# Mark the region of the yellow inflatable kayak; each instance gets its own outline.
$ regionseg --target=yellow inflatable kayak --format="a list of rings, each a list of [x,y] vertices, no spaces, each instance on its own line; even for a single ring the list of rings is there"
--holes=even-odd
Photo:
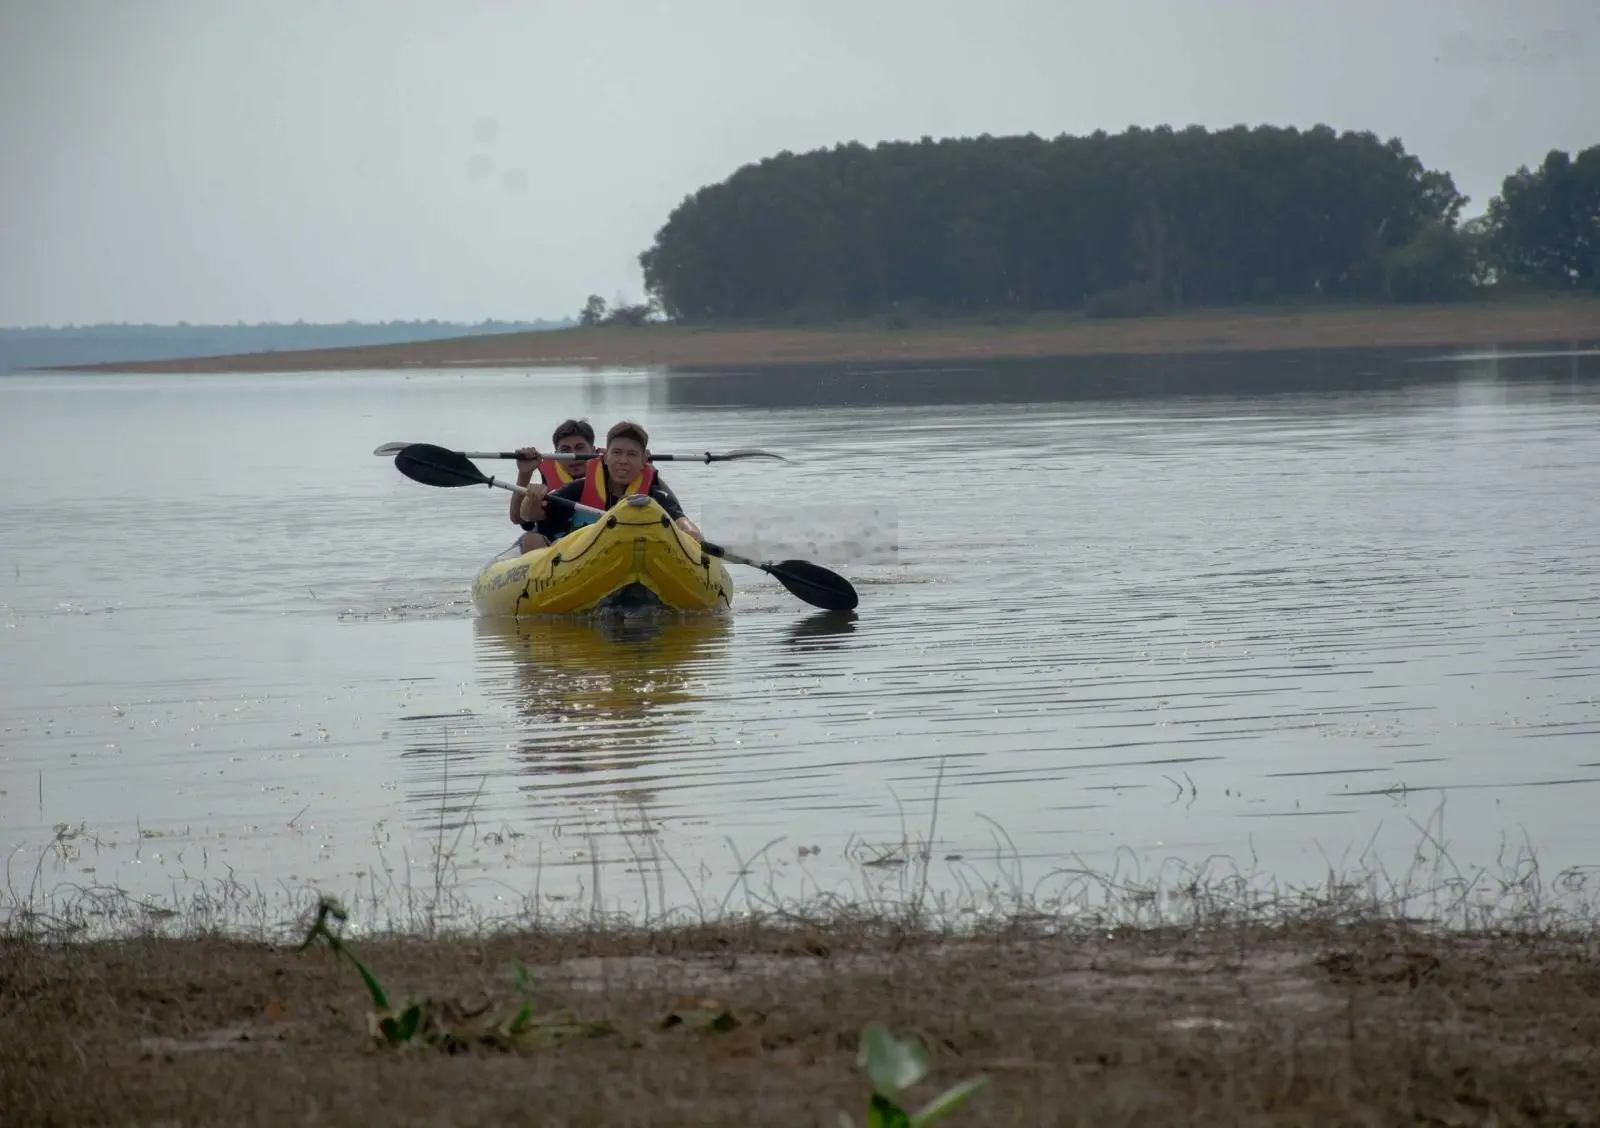
[[[723,561],[701,551],[698,543],[675,526],[660,505],[646,495],[634,495],[622,500],[602,517],[531,553],[497,557],[478,572],[472,587],[476,614],[491,617],[578,613],[609,609],[657,606],[678,610],[717,610],[732,607],[733,585]]]

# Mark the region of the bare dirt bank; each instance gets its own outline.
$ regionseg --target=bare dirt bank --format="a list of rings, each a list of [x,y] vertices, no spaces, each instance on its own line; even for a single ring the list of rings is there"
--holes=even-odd
[[[1600,341],[1600,300],[1548,299],[1449,306],[1393,306],[1285,312],[1208,312],[1128,320],[1041,319],[1014,326],[938,323],[901,330],[873,327],[791,328],[693,328],[678,326],[558,330],[376,346],[95,365],[74,371],[203,373],[361,370],[404,368],[603,367],[655,366],[717,368],[828,363],[961,360],[966,359],[1415,346],[1471,347]]]
[[[927,1046],[933,1070],[909,1105],[976,1074],[990,1083],[946,1123],[1206,1125],[1325,1124],[1562,1125],[1600,1122],[1600,972],[1591,939],[1545,935],[1434,935],[1395,926],[1154,932],[1086,931],[1069,938],[1005,933],[960,942],[900,933],[854,934],[809,928],[696,928],[554,936],[537,931],[465,939],[356,942],[398,1011],[409,997],[429,997],[431,1030],[481,1031],[520,997],[533,1003],[532,1033],[514,1045],[417,1041],[385,1046],[369,1032],[370,1001],[355,971],[322,946],[306,951],[218,939],[151,939],[66,946],[14,938],[0,943],[0,1119],[7,1124],[257,1124],[836,1125],[841,1111],[863,1124],[869,1085],[855,1062],[863,1027],[872,1022]],[[511,971],[525,964],[532,987],[518,996]]]

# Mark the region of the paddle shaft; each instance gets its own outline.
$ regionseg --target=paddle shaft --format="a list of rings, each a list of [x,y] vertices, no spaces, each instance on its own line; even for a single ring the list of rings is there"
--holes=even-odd
[[[727,459],[710,452],[699,455],[647,454],[647,461],[654,462],[692,461],[708,463]],[[603,457],[603,450],[585,454],[578,454],[566,452],[541,452],[539,460],[548,459],[567,462],[584,461]],[[507,460],[514,460],[519,457],[516,452],[469,453],[465,457],[472,458]]]
[[[570,506],[576,511],[585,513],[598,517],[604,516],[606,511],[563,498],[553,498],[548,492],[545,499],[547,504],[553,502]],[[508,483],[489,477],[486,482],[488,486],[507,490],[521,496],[526,496],[529,491],[523,486]]]
[[[745,457],[779,457],[765,452],[731,452],[740,457],[732,457],[728,454],[717,454],[709,451],[701,454],[684,454],[650,453],[646,455],[649,462],[711,462],[741,460]],[[539,460],[548,459],[564,462],[581,462],[604,456],[602,450],[586,454],[579,454],[567,452],[541,452]],[[520,456],[514,451],[502,452],[459,452],[467,459],[516,460]],[[390,443],[376,448],[373,454],[386,457],[393,455],[410,444],[400,443]]]
[[[759,561],[729,552],[722,546],[700,540],[702,553],[762,570],[775,577],[787,590],[815,606],[836,610],[853,610],[859,599],[854,589],[842,576],[807,561],[789,560],[775,563]],[[465,455],[430,444],[410,444],[395,454],[395,464],[404,475],[425,484],[449,488],[478,485],[503,488],[523,498],[531,492],[527,486],[502,482],[484,474]],[[546,506],[550,501],[597,518],[606,516],[605,511],[544,491]]]

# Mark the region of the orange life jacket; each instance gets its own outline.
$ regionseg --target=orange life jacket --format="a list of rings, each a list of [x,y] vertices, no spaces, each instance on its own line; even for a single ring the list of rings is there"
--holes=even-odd
[[[603,459],[597,457],[590,460],[585,472],[581,504],[604,510],[611,507],[606,495],[606,483]],[[624,495],[648,493],[656,477],[654,468],[647,463],[628,486]]]
[[[545,458],[537,465],[542,480],[548,489],[554,490],[575,480],[575,476],[571,473],[566,462],[550,458]]]

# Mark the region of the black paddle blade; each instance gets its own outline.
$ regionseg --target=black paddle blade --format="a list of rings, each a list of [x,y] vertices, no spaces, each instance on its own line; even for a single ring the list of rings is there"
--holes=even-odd
[[[394,462],[398,470],[407,477],[426,485],[444,487],[487,485],[490,479],[474,464],[463,455],[432,444],[420,443],[409,445],[396,454]]]
[[[728,461],[752,459],[764,459],[787,463],[792,461],[777,453],[751,448],[740,448],[717,455],[710,455],[707,461]]]
[[[788,590],[798,598],[814,606],[833,611],[853,611],[858,605],[858,595],[853,586],[843,577],[817,564],[802,560],[787,560],[769,565],[763,565],[763,569],[773,576]]]

